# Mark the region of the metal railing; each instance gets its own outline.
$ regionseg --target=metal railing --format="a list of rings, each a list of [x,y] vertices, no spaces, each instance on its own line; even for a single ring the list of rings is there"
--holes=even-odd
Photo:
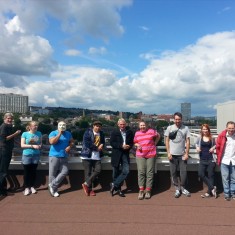
[[[156,171],[160,171],[169,170],[169,160],[168,160],[165,146],[158,146],[157,149],[156,167]],[[79,156],[79,155],[81,151],[81,146],[76,146],[76,147],[69,156],[68,160],[69,164],[69,168],[72,170],[83,170],[83,167],[82,160]],[[188,171],[197,171],[198,167],[199,159],[198,153],[196,151],[194,147],[190,148],[188,163]],[[21,158],[22,158],[18,151],[15,151],[16,155],[13,155],[10,166],[10,169],[15,170],[19,169],[23,169]],[[38,168],[40,170],[48,170],[48,151],[45,150],[42,155],[40,159],[40,162]],[[112,169],[111,164],[111,158],[107,155],[106,155],[101,159],[102,165],[102,169],[105,170],[110,170]],[[134,151],[133,150],[130,154],[130,169],[133,170],[137,170],[136,165],[136,160],[134,155]],[[111,153],[111,146],[106,147],[106,153],[109,154]]]

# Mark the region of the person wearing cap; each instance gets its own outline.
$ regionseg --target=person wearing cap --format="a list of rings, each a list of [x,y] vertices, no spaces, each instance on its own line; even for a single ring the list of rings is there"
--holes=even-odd
[[[92,188],[92,184],[94,180],[98,177],[101,172],[101,158],[103,155],[103,150],[105,143],[105,137],[103,131],[101,131],[102,125],[103,124],[99,121],[94,121],[93,123],[93,127],[86,130],[83,136],[83,141],[81,153],[81,158],[83,163],[85,179],[84,183],[82,185],[84,192],[87,196],[96,196],[96,194]]]

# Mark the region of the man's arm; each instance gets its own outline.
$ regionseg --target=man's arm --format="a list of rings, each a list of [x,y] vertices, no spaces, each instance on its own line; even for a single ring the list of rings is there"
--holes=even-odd
[[[165,136],[165,144],[168,158],[170,161],[172,158],[172,156],[170,152],[170,146],[169,142],[170,142],[169,136]]]
[[[69,141],[69,146],[65,148],[67,149],[65,149],[66,153],[69,153],[71,149],[74,145],[74,140],[72,137]]]
[[[187,137],[186,140],[186,148],[184,158],[184,160],[187,160],[189,156],[190,144],[190,137]]]
[[[49,139],[49,143],[52,145],[57,143],[62,133],[60,130],[59,130],[57,135],[50,138]]]

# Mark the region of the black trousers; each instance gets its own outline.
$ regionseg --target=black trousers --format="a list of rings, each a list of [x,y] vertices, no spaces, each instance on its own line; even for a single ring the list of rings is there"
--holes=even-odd
[[[214,188],[214,176],[216,164],[214,161],[210,160],[200,160],[198,172],[199,176],[207,186],[208,187],[208,191],[206,191],[210,194],[212,189]]]
[[[34,187],[34,186],[36,179],[36,171],[38,164],[27,164],[29,165],[24,165],[24,185],[27,189],[28,188]]]
[[[87,183],[89,189],[92,190],[92,184],[93,182],[96,178],[101,172],[101,161],[99,160],[87,160],[83,159],[82,162],[83,162],[85,178],[85,182]]]
[[[6,193],[7,187],[7,183],[6,178],[8,171],[8,170],[12,156],[12,148],[2,147],[4,148],[0,148],[0,193]]]

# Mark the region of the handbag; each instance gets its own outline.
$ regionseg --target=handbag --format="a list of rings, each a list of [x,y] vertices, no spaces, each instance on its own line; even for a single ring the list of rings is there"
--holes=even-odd
[[[176,138],[177,134],[177,133],[179,129],[178,130],[172,131],[169,133],[169,139],[174,140]]]

